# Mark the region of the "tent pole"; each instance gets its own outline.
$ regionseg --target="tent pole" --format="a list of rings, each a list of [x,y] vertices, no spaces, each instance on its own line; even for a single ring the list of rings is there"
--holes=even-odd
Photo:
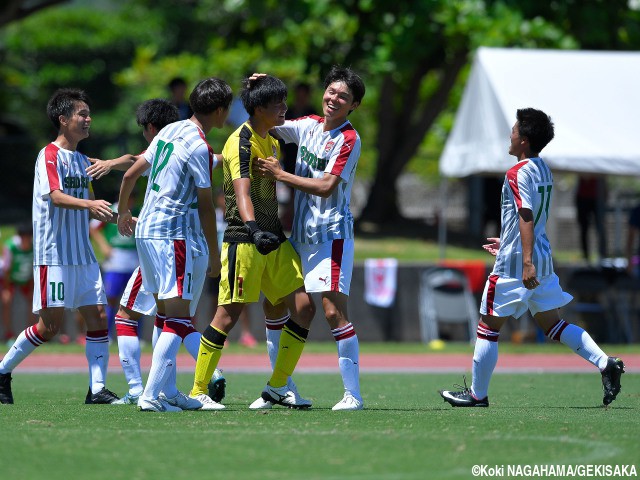
[[[443,177],[440,184],[440,201],[438,219],[438,233],[439,255],[440,260],[444,260],[446,256],[447,230],[447,210],[448,188],[448,177]]]

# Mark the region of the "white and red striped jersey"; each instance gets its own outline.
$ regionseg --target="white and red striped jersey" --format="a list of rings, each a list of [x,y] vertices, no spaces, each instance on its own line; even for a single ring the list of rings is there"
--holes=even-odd
[[[143,207],[138,218],[135,232],[136,238],[192,239],[200,237],[204,239],[200,223],[194,220],[193,215],[197,215],[197,188],[211,188],[211,173],[216,161],[213,151],[207,142],[204,134],[190,119],[166,125],[156,136],[145,153],[145,160],[152,166],[148,173],[149,178]]]
[[[97,262],[89,236],[89,211],[85,209],[78,210],[56,207],[50,197],[50,193],[56,190],[77,198],[89,199],[91,179],[86,170],[91,164],[86,156],[76,151],[71,151],[61,148],[53,142],[40,151],[36,160],[32,209],[34,256],[34,265],[87,265]]]
[[[350,208],[350,196],[361,148],[360,137],[349,121],[330,131],[323,131],[324,118],[314,115],[286,121],[284,125],[275,127],[277,134],[287,143],[296,143],[298,147],[295,174],[302,177],[320,178],[325,174],[340,176],[341,181],[328,198],[308,194],[296,189],[294,200],[294,219],[291,237],[297,242],[302,243],[316,244],[338,239],[353,239],[353,218]]]
[[[534,236],[533,261],[538,278],[554,273],[550,243],[546,234],[546,227],[552,195],[553,177],[548,165],[539,157],[522,160],[507,171],[502,189],[501,208],[501,223],[500,246],[492,273],[501,277],[517,278],[521,279],[523,270],[522,247],[519,225],[519,212],[521,208],[529,209],[533,212],[534,226]]]

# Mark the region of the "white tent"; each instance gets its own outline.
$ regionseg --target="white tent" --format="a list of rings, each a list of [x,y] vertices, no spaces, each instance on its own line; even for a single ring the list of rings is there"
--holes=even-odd
[[[554,170],[640,176],[640,148],[636,140],[640,137],[640,52],[611,52],[485,48],[478,49],[453,127],[440,160],[440,172],[447,177],[461,177],[481,173],[503,173],[514,164],[514,158],[508,155],[509,136],[517,108],[530,107],[541,109],[551,116],[555,124],[555,138],[540,154]]]

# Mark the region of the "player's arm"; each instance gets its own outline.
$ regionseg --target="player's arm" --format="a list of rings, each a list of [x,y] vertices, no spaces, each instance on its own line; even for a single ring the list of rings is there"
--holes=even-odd
[[[330,196],[341,181],[339,176],[324,172],[323,176],[319,178],[310,178],[298,176],[285,171],[282,167],[277,159],[273,157],[265,159],[259,158],[255,161],[259,174],[268,178],[272,178],[300,191],[308,194],[326,198]]]
[[[211,188],[197,188],[198,208],[198,213],[204,235],[208,244],[209,250],[209,269],[207,273],[210,277],[214,278],[220,275],[221,265],[219,250],[217,240],[217,230],[215,210]]]
[[[536,275],[536,269],[533,263],[534,231],[534,223],[532,210],[527,208],[519,208],[519,226],[522,248],[523,274],[523,284],[528,289],[533,289],[539,285]]]
[[[86,173],[94,179],[98,179],[109,173],[112,170],[116,170],[125,171],[133,165],[137,159],[137,156],[127,154],[115,159],[105,160],[90,158],[89,159],[93,164],[86,168]]]
[[[242,220],[245,224],[250,236],[252,242],[256,247],[259,253],[266,255],[280,246],[280,239],[274,234],[270,232],[261,230],[255,219],[255,210],[250,195],[250,190],[251,182],[250,178],[238,178],[233,180],[233,185],[239,213]]]
[[[119,196],[118,205],[118,229],[121,234],[130,237],[133,233],[135,222],[128,207],[131,194],[139,177],[151,166],[147,161],[144,156],[139,156],[136,161],[125,173],[122,180]]]
[[[88,210],[91,217],[105,222],[111,220],[113,216],[113,212],[110,208],[110,203],[104,200],[96,200],[90,192],[90,199],[77,198],[70,195],[66,194],[60,190],[52,190],[49,195],[53,205],[59,208],[63,208],[75,210]]]

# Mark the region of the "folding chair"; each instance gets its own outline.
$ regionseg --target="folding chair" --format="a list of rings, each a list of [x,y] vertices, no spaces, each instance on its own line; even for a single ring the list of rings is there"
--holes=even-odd
[[[452,268],[437,267],[422,272],[420,286],[420,323],[422,339],[425,343],[439,338],[439,332],[438,323],[452,323],[467,324],[469,340],[472,344],[475,340],[475,333],[479,316],[478,309],[467,278],[464,273]]]

